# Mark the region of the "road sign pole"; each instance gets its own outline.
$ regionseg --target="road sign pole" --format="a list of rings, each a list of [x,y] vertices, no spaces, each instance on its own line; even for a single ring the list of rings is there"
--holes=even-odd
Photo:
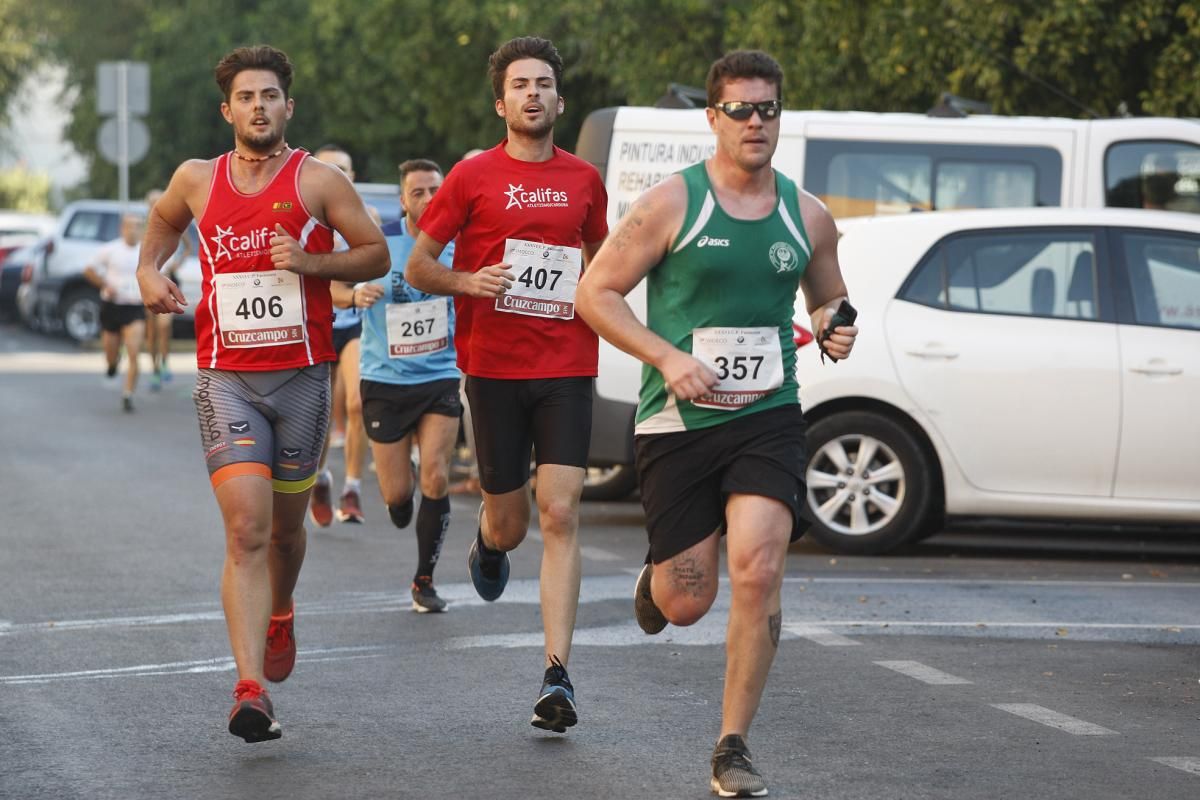
[[[119,180],[119,197],[123,215],[129,200],[129,110],[128,83],[129,61],[120,61],[117,66],[118,120],[118,158]]]

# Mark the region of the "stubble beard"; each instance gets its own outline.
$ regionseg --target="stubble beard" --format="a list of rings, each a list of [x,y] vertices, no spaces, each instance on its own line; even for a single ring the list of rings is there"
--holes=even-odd
[[[277,150],[284,141],[283,129],[276,130],[273,126],[272,129],[261,134],[256,134],[250,131],[238,135],[238,141],[249,151],[264,155]]]
[[[533,124],[526,123],[524,119],[519,116],[515,119],[508,120],[507,124],[510,131],[531,139],[538,140],[546,139],[552,132],[557,119],[557,114],[552,114],[548,108],[540,122]]]

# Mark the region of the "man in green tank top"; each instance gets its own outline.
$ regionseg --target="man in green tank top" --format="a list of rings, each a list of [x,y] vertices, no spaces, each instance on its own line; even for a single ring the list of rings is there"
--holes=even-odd
[[[732,591],[721,731],[712,759],[711,789],[723,797],[764,796],[768,789],[751,762],[745,738],[756,712],[782,630],[781,591],[788,544],[804,532],[804,429],[794,372],[796,356],[791,323],[797,289],[802,290],[815,333],[825,330],[847,292],[837,259],[837,231],[826,207],[770,166],[780,130],[782,70],[774,59],[759,51],[736,51],[714,62],[707,78],[708,120],[718,142],[712,158],[670,177],[642,195],[594,259],[579,285],[576,308],[597,333],[644,363],[636,430],[637,464],[650,542],[649,554],[635,591],[635,614],[646,633],[659,633],[667,624],[692,625],[708,612],[717,595],[720,536],[728,532],[727,553]],[[838,360],[850,354],[858,328],[843,325],[822,343],[825,351]],[[647,322],[640,323],[624,298],[644,277],[647,281]]]

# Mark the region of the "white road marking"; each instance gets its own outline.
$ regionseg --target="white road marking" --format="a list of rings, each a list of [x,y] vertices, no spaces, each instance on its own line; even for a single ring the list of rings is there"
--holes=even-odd
[[[99,379],[103,371],[103,357],[99,351],[92,353],[15,352],[0,354],[0,373],[43,373],[64,374],[71,373],[94,374]],[[197,368],[195,358],[171,357],[169,362],[173,373],[177,375],[194,374]]]
[[[992,704],[992,707],[1049,727],[1055,728],[1074,735],[1118,735],[1117,732],[1052,710],[1035,704],[1019,704]]]
[[[1148,760],[1189,773],[1200,776],[1200,758],[1186,757],[1155,757]]]
[[[948,621],[890,620],[840,620],[828,619],[814,622],[827,627],[878,628],[972,628],[976,629],[997,628],[1028,628],[1032,629],[1057,628],[1085,630],[1089,629],[1104,630],[1151,630],[1177,632],[1188,630],[1200,630],[1199,624],[1154,623],[1089,623],[1074,621],[998,621],[978,620]]]
[[[608,562],[625,560],[621,556],[599,548],[588,546],[581,546],[580,551],[582,556],[591,560]]]
[[[0,685],[38,684],[59,681],[90,680],[119,677],[140,677],[160,675],[192,674],[232,671],[236,668],[232,657],[217,658],[156,664],[148,664],[67,672],[0,676]],[[350,660],[381,655],[378,651],[387,649],[381,645],[298,650],[297,662],[317,662]]]
[[[873,662],[877,665],[931,685],[971,685],[971,681],[949,674],[915,661],[879,661]]]
[[[865,577],[817,577],[789,576],[784,578],[784,584],[802,583],[807,584],[859,584],[930,585],[947,586],[951,585],[972,586],[1033,586],[1053,588],[1066,587],[1153,588],[1160,589],[1200,589],[1200,582],[1190,581],[1169,582],[1165,581],[1115,581],[1014,579],[956,578],[887,578]]]
[[[55,620],[0,626],[0,637],[20,634],[176,625],[182,624],[223,622],[224,617],[220,607],[214,605],[210,610],[152,615],[126,615],[109,617]],[[411,594],[405,590],[403,593],[383,592],[342,593],[329,600],[314,602],[297,601],[297,617],[374,613],[392,613],[411,610]],[[439,595],[450,603],[452,608],[478,607],[487,605],[524,604],[540,604],[539,579],[511,579],[503,596],[493,604],[481,599],[470,582],[438,584]],[[624,574],[586,578],[581,582],[580,603],[586,603],[619,599],[632,601],[633,585]]]
[[[801,623],[784,623],[783,630],[796,637],[806,639],[824,646],[861,646],[860,642],[833,632],[825,628]]]

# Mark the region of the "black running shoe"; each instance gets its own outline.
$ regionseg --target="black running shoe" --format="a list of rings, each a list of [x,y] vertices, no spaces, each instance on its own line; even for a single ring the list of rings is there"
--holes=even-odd
[[[510,571],[509,557],[506,552],[493,551],[483,546],[481,529],[483,510],[481,503],[479,514],[479,529],[470,549],[468,559],[469,572],[474,586],[480,597],[486,601],[493,602],[501,596],[508,582]]]
[[[412,609],[419,613],[432,613],[446,611],[447,603],[439,597],[432,584],[432,576],[418,576],[414,581],[411,587],[412,601]]]
[[[647,562],[639,576],[635,590],[635,617],[639,625],[644,632],[651,635],[661,632],[669,622],[654,602],[651,592],[651,579],[653,571],[653,565]]]
[[[558,733],[566,733],[566,728],[576,725],[578,718],[572,684],[562,663],[557,657],[551,655],[551,666],[546,669],[540,695],[534,707],[534,715],[531,721],[532,726]]]
[[[710,783],[711,790],[721,797],[761,797],[768,795],[768,790],[760,774],[752,766],[750,753],[744,738],[737,734],[728,734],[718,742],[712,757],[712,777]]]
[[[414,512],[414,494],[406,502],[398,506],[388,505],[387,509],[391,520],[396,527],[402,529],[408,526],[412,520]]]

